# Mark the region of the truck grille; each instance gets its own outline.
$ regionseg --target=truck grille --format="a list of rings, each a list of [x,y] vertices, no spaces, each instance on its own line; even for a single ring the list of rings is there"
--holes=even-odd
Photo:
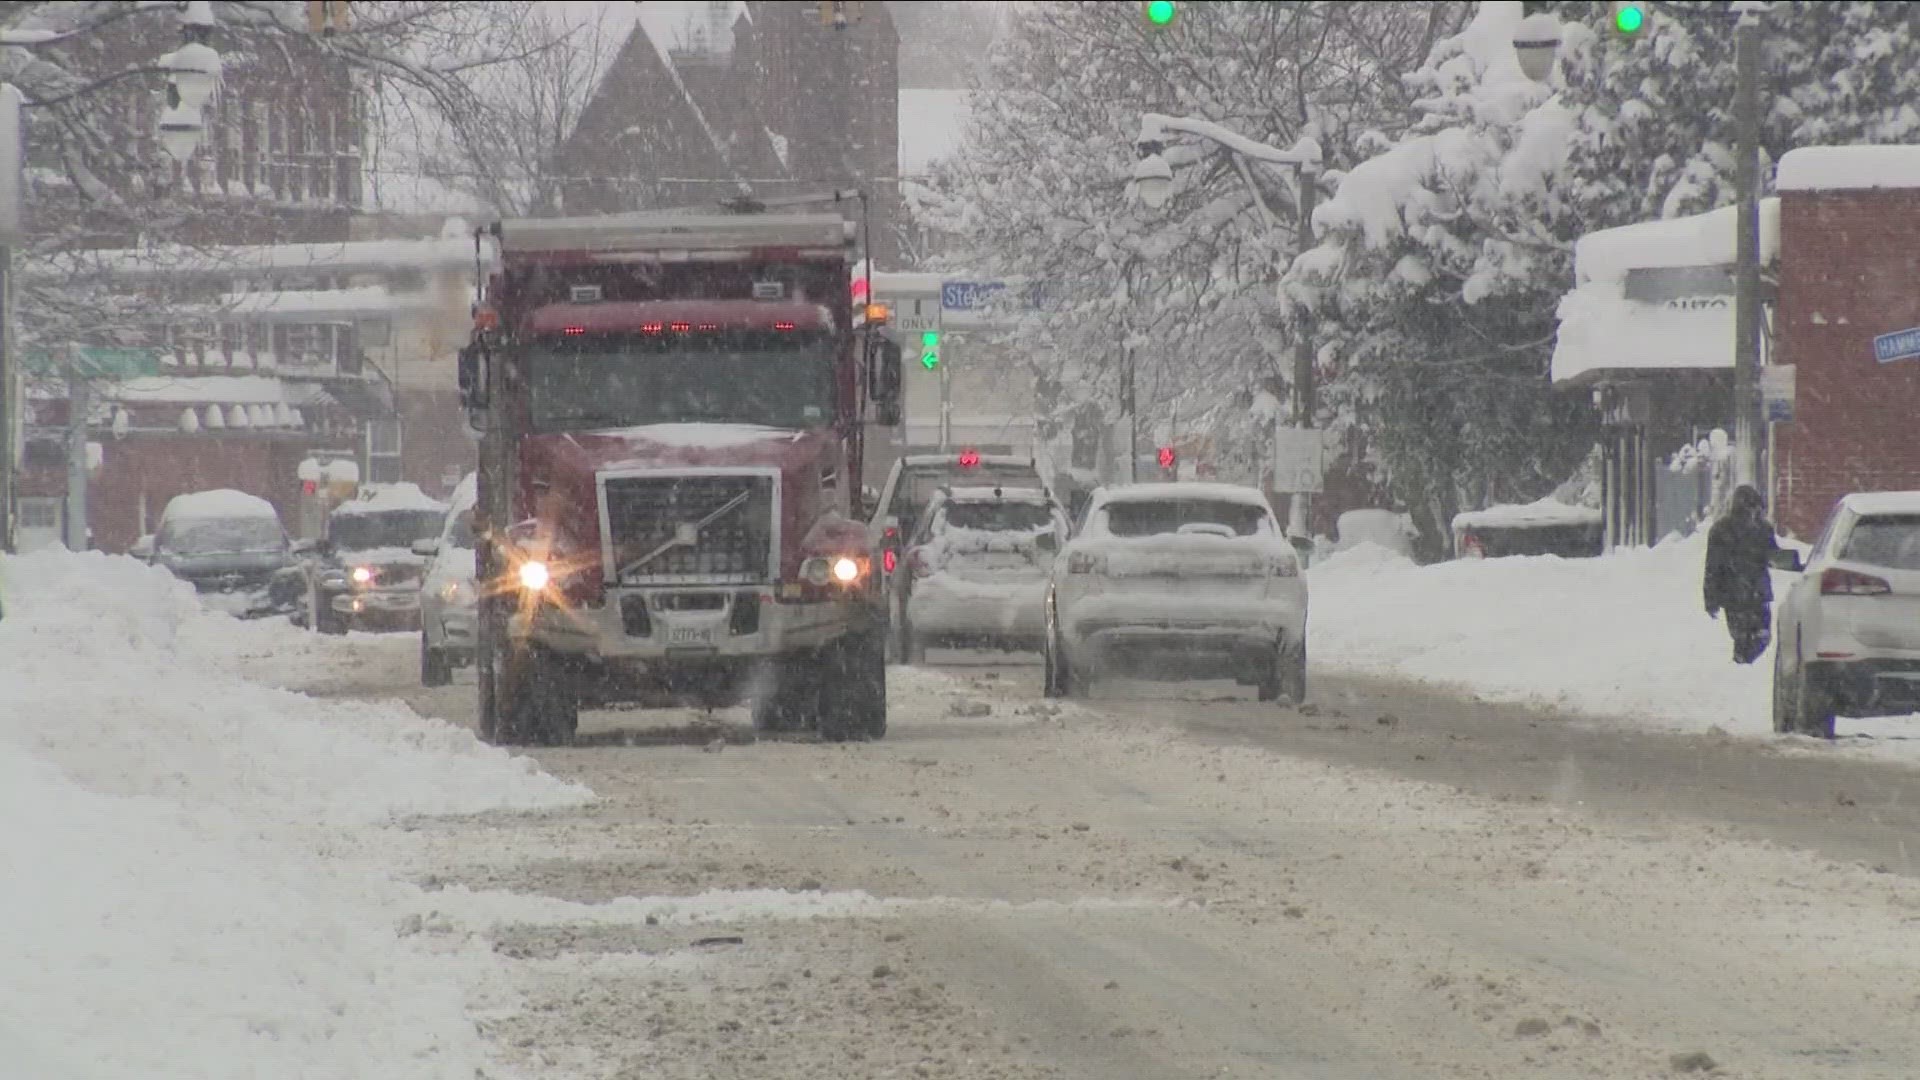
[[[756,475],[608,477],[602,482],[613,557],[607,578],[621,583],[759,583],[769,580],[773,533],[774,479]]]

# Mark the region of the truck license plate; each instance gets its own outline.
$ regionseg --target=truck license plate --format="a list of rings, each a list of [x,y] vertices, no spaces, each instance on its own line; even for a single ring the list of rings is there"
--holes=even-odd
[[[711,628],[697,627],[668,627],[667,632],[666,643],[671,646],[708,646],[713,644],[713,632]]]

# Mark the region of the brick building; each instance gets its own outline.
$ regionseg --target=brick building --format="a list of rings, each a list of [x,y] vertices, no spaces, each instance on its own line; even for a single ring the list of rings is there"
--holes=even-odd
[[[1792,419],[1768,424],[1760,456],[1774,518],[1789,533],[1807,541],[1816,537],[1835,502],[1850,491],[1920,489],[1920,358],[1879,362],[1874,338],[1920,326],[1920,246],[1920,148],[1897,145],[1798,149],[1782,157],[1777,176],[1778,197],[1761,200],[1762,366],[1794,368]],[[1552,370],[1556,385],[1591,392],[1604,417],[1603,496],[1609,544],[1650,544],[1716,514],[1731,479],[1726,433],[1733,429],[1735,209],[1728,207],[1695,217],[1650,222],[1589,234],[1576,244],[1576,288],[1563,299]]]
[[[1779,304],[1775,327],[1777,362],[1795,366],[1797,383],[1794,420],[1776,425],[1774,501],[1778,521],[1798,537],[1814,539],[1837,499],[1852,491],[1920,489],[1920,357],[1879,361],[1873,339],[1920,326],[1920,146],[1865,146],[1797,149],[1781,158],[1776,185],[1781,192]]]
[[[17,540],[27,547],[57,535],[66,483],[69,362],[78,357],[89,398],[87,441],[95,445],[88,514],[97,546],[123,551],[175,493],[230,485],[281,503],[288,494],[277,475],[316,449],[363,457],[370,419],[393,414],[391,380],[373,359],[381,347],[369,333],[391,313],[363,310],[368,294],[349,289],[345,267],[331,264],[361,204],[366,105],[345,62],[309,45],[303,35],[233,31],[216,24],[208,41],[223,61],[220,90],[202,116],[205,132],[190,161],[177,163],[159,146],[157,122],[166,104],[164,77],[156,73],[120,78],[86,96],[80,116],[108,136],[79,169],[65,147],[75,131],[57,109],[28,112],[26,194],[31,256],[15,261],[19,356],[28,384]],[[82,78],[145,68],[182,41],[176,5],[149,5],[105,21],[88,5],[47,5],[36,29],[68,34],[35,51]]]
[[[898,38],[886,3],[865,3],[858,20],[842,30],[821,25],[814,4],[799,2],[721,2],[680,6],[692,15],[678,23],[649,18],[646,9],[597,84],[556,161],[567,214],[595,214],[646,208],[696,205],[745,194],[766,198],[860,188],[869,192],[874,252],[883,266],[894,262],[900,210],[895,181],[898,157]]]

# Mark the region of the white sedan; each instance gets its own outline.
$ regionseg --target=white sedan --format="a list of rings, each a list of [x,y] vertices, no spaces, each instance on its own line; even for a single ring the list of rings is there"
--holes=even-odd
[[[1159,483],[1099,489],[1092,494],[1077,532],[1051,567],[1045,600],[1044,689],[1048,696],[1082,696],[1097,678],[1115,674],[1162,681],[1226,678],[1257,687],[1259,699],[1302,703],[1306,694],[1307,588],[1295,550],[1283,534],[1264,495],[1256,489],[1225,484]]]
[[[1781,605],[1775,642],[1773,693],[1775,731],[1834,738],[1836,716],[1863,718],[1920,713],[1920,492],[1852,493],[1840,502],[1803,567],[1791,552],[1780,552],[1778,568],[1802,571]]]

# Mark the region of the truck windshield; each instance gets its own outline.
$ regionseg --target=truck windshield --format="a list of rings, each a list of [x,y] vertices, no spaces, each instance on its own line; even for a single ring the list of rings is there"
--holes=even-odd
[[[587,335],[542,341],[533,347],[528,365],[533,429],[545,432],[689,422],[747,423],[790,428],[816,427],[829,423],[834,414],[834,356],[830,334],[783,331]]]

